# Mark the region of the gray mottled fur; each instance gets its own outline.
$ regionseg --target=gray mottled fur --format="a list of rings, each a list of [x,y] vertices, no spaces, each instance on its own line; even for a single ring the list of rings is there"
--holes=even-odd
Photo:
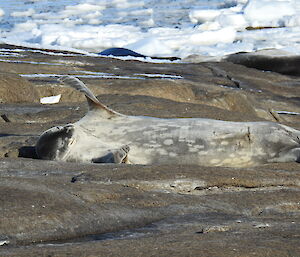
[[[80,162],[113,163],[158,164],[193,164],[209,166],[251,166],[273,162],[283,162],[300,161],[300,131],[287,126],[271,122],[232,122],[198,118],[163,119],[143,116],[128,116],[120,114],[104,106],[80,80],[67,75],[60,80],[68,84],[86,95],[90,109],[86,115],[76,123],[50,129],[43,133],[38,140],[36,147],[37,154],[43,159],[47,159]]]

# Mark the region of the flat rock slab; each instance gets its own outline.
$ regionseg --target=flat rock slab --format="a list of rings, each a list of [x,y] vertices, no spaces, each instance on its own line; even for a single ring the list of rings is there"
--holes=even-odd
[[[125,60],[83,55],[76,53],[24,48],[6,45],[0,45],[11,53],[0,60],[0,88],[5,89],[1,97],[0,114],[0,256],[183,256],[298,256],[300,251],[300,182],[299,163],[272,164],[250,168],[228,168],[173,165],[113,165],[79,164],[36,160],[34,145],[41,132],[53,126],[66,124],[80,119],[86,112],[87,108],[84,97],[79,93],[57,82],[57,77],[66,74],[79,76],[98,96],[102,102],[117,111],[131,115],[146,115],[158,117],[201,117],[234,121],[252,121],[265,120],[276,121],[300,129],[299,77],[263,71],[227,62],[185,63],[178,62],[150,63],[133,60]],[[54,105],[38,104],[40,97],[62,94],[61,103]]]
[[[245,65],[245,66],[262,70],[267,71],[271,71],[283,74],[295,76],[299,76],[300,72],[298,68],[300,64],[300,55],[292,55],[286,52],[274,49],[267,50],[263,50],[251,53],[240,53],[229,55],[224,59],[233,63]]]
[[[0,69],[0,85],[1,83],[0,92],[0,103],[15,103],[34,102],[38,102],[38,95],[37,91],[33,85],[25,79],[18,75],[14,73],[3,72],[2,73]]]
[[[276,256],[289,253],[296,254],[299,249],[300,228],[299,223],[300,176],[297,163],[267,165],[250,169],[214,168],[191,166],[162,166],[78,164],[25,159],[7,159],[0,160],[1,186],[1,238],[8,243],[0,248],[1,256],[25,256],[30,252],[31,257],[47,253],[56,256],[64,256],[71,253],[75,256],[92,256],[98,253],[120,256],[125,249],[125,256],[138,256],[142,253],[149,256],[161,253],[189,256],[203,248],[203,256],[217,255],[222,256],[234,253],[242,255],[250,252],[264,257],[266,253]],[[226,250],[221,250],[222,246],[226,245]]]
[[[181,63],[179,62],[149,63],[133,60],[126,60],[97,56],[87,56],[76,53],[34,49],[17,47],[6,45],[1,45],[1,49],[6,49],[4,53],[11,51],[11,55],[2,58],[0,64],[0,73],[15,73],[32,83],[36,92],[35,101],[42,97],[61,94],[61,102],[76,102],[85,100],[81,94],[57,82],[56,76],[68,74],[78,76],[98,95],[111,94],[140,96],[147,96],[167,99],[179,102],[203,104],[211,107],[215,107],[233,112],[247,113],[264,119],[283,122],[299,121],[299,116],[283,115],[270,114],[270,110],[295,112],[300,113],[299,94],[299,77],[292,77],[270,72],[265,72],[228,62]],[[21,91],[16,91],[15,95],[21,94],[17,97],[25,100],[24,95]],[[12,96],[3,96],[5,99]],[[0,79],[0,85],[4,84]]]

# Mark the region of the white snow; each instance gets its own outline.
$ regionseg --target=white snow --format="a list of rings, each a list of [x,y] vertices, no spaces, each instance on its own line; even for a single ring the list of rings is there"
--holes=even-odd
[[[32,8],[31,8],[26,11],[16,11],[11,13],[10,15],[14,17],[20,17],[24,16],[27,17],[32,16],[35,12],[36,11]]]
[[[208,21],[212,21],[213,20],[221,14],[221,10],[209,9],[207,10],[194,10],[189,13],[189,17],[192,23],[203,23]]]
[[[252,0],[245,6],[244,13],[245,17],[248,21],[250,26],[257,27],[268,27],[266,26],[274,27],[285,26],[285,18],[293,16],[296,14],[296,11],[292,1],[285,1],[263,0]]]
[[[18,0],[11,0],[9,4],[0,3],[0,16],[9,16],[15,23],[10,29],[0,29],[0,37],[2,42],[8,42],[20,45],[28,45],[32,44],[41,48],[68,49],[75,49],[96,53],[111,47],[124,47],[149,56],[177,56],[183,58],[192,55],[220,57],[227,54],[242,51],[252,52],[257,50],[274,48],[283,50],[293,54],[300,54],[300,0],[244,0],[228,1],[213,0],[201,5],[202,1],[195,0],[185,1],[181,0],[170,2],[151,0],[146,1],[126,0],[77,0],[71,1],[65,6],[58,2],[52,0],[36,1],[34,4],[15,9],[8,7]],[[48,7],[39,10],[38,5],[48,1],[56,4],[59,8],[55,11]],[[255,30],[248,30],[251,26]]]
[[[190,37],[190,42],[195,45],[214,45],[218,43],[232,43],[235,38],[236,35],[236,31],[232,28],[230,27],[226,27],[219,30],[207,31],[200,32],[196,33],[193,33]]]
[[[103,6],[95,5],[87,3],[82,3],[84,4],[80,4],[73,6],[66,6],[64,10],[61,12],[62,17],[64,17],[66,18],[70,16],[75,15],[87,14],[86,17],[86,18],[90,18],[92,14],[93,15],[99,16],[101,13],[99,12],[105,9],[105,7]]]
[[[129,75],[127,76],[122,76],[109,73],[98,72],[82,71],[78,71],[77,73],[73,75],[79,78],[94,78],[115,79],[130,79],[143,80],[147,78],[166,79],[183,79],[183,77],[178,75],[160,74],[134,74],[134,76]],[[38,74],[34,73],[36,74],[20,74],[21,77],[30,78],[55,78],[60,77],[65,75],[57,74]],[[56,98],[50,97],[52,98],[46,97],[46,102],[49,98],[52,102],[53,99],[57,99],[57,95]]]
[[[300,115],[300,113],[296,112],[284,111],[275,111],[279,114],[292,115]]]
[[[168,55],[172,54],[172,51],[170,47],[169,47],[162,41],[156,37],[151,37],[149,38],[144,38],[136,42],[131,44],[125,45],[125,48],[128,48],[132,50],[147,56],[162,55]]]

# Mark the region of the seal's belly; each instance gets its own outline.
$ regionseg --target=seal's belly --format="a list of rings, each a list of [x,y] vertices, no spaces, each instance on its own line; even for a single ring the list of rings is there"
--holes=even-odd
[[[143,155],[133,153],[129,155],[129,159],[130,163],[137,164],[173,164],[192,165],[215,166],[240,167],[253,166],[254,164],[258,164],[254,155],[252,155],[245,151],[245,152],[238,155],[233,153],[226,155],[220,155],[214,154],[214,155],[203,152],[188,154],[177,155],[174,151],[170,152],[166,152],[160,149],[159,151],[149,151],[145,150]]]
[[[262,146],[260,139],[256,137],[257,133],[252,126],[252,123],[236,123],[215,121],[197,120],[183,120],[152,123],[147,124],[147,120],[142,123],[134,124],[129,128],[119,127],[119,131],[125,131],[122,137],[118,137],[118,142],[130,145],[129,161],[133,163],[146,164],[158,163],[161,164],[192,164],[210,166],[248,166],[256,164],[266,159],[267,155],[266,148]]]
[[[225,139],[217,138],[196,138],[193,140],[180,140],[180,137],[161,140],[154,140],[135,145],[133,143],[131,147],[130,161],[133,163],[149,164],[153,163],[166,164],[193,164],[209,166],[248,166],[252,165],[265,157],[267,154],[261,147],[253,147],[253,142],[246,136],[238,136],[234,137],[228,137]]]
[[[178,119],[172,120],[145,118],[141,119],[132,119],[128,122],[121,121],[113,126],[106,126],[105,135],[97,135],[104,143],[117,147],[127,145],[131,148],[128,156],[129,162],[137,164],[192,164],[210,166],[229,166],[234,167],[251,166],[272,161],[281,151],[285,149],[290,137],[288,133],[280,126],[273,123],[265,122],[226,122],[213,120],[199,119]]]

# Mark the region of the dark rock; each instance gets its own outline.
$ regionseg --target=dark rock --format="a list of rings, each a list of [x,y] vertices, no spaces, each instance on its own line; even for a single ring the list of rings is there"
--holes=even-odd
[[[277,54],[273,55],[268,54],[269,51],[265,51],[261,52],[257,52],[257,54],[253,53],[239,53],[230,55],[223,60],[225,60],[236,64],[240,64],[250,68],[254,68],[265,71],[270,71],[277,72],[282,74],[296,76],[300,76],[300,72],[299,68],[300,64],[300,56],[294,55],[296,56],[284,55],[278,56]]]
[[[220,241],[226,240],[227,248],[235,249],[240,255],[247,254],[250,248],[259,256],[264,256],[260,249],[254,246],[259,239],[261,247],[274,255],[286,253],[296,254],[298,250],[299,218],[299,209],[298,202],[300,195],[298,186],[300,179],[297,164],[281,164],[267,165],[253,169],[214,168],[191,166],[104,165],[61,163],[47,161],[18,159],[1,159],[0,164],[2,214],[1,232],[9,241],[10,248],[0,248],[1,256],[25,256],[30,252],[32,256],[38,256],[41,252],[63,256],[67,254],[92,256],[106,251],[106,247],[110,247],[110,253],[114,256],[140,256],[141,251],[146,256],[153,256],[155,248],[168,252],[170,242],[173,250],[181,256],[187,250],[194,254],[201,248],[210,256],[217,251]],[[205,184],[210,190],[193,191],[195,184]],[[285,245],[280,250],[271,246],[270,241]],[[24,244],[29,246],[23,247],[13,247]],[[201,244],[196,236],[201,236]],[[136,245],[132,252],[132,244]],[[72,179],[76,177],[76,184]],[[176,241],[176,246],[171,243]]]
[[[145,165],[83,164],[36,160],[34,145],[41,132],[51,127],[77,121],[87,112],[86,100],[81,94],[58,83],[55,74],[94,75],[81,78],[104,104],[124,114],[163,117],[201,117],[237,121],[275,120],[293,127],[300,129],[300,116],[284,114],[290,112],[300,113],[299,94],[299,77],[291,77],[272,72],[265,72],[228,62],[208,63],[149,63],[79,55],[53,55],[47,50],[38,52],[24,47],[23,57],[17,57],[23,62],[16,62],[7,57],[7,63],[0,63],[4,75],[15,81],[11,91],[5,91],[5,98],[13,102],[0,105],[0,162],[0,256],[57,256],[200,256],[297,256],[300,250],[299,241],[300,228],[299,189],[300,182],[299,163],[270,164],[253,168],[229,168],[174,165]],[[52,106],[34,104],[36,97],[34,92],[27,100],[31,103],[17,103],[16,99],[22,99],[24,92],[17,87],[25,83],[40,96],[62,94],[61,103]],[[41,74],[54,74],[50,77],[28,77],[29,83],[17,74]],[[109,78],[101,77],[102,73],[111,74]],[[1,45],[9,50],[14,46]]]
[[[8,118],[6,114],[2,114],[4,115],[1,115],[2,120],[6,122],[11,122],[9,118]]]
[[[6,155],[3,156],[7,157],[14,158],[19,156],[19,152],[15,149],[13,150],[11,150],[4,154]]]

